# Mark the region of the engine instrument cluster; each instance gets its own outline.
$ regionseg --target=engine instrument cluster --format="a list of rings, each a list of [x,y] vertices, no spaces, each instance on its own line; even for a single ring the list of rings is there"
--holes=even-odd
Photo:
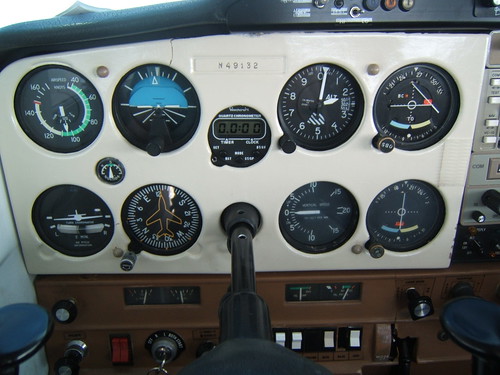
[[[254,243],[257,271],[408,268],[437,268],[449,265],[472,140],[488,40],[486,35],[421,35],[292,33],[253,36],[235,35],[143,43],[28,58],[15,62],[1,73],[0,111],[3,123],[0,145],[5,172],[27,266],[31,273],[118,273],[125,269],[139,273],[227,273],[229,260],[219,219],[222,209],[240,200],[257,206],[265,223]],[[19,181],[19,169],[30,171],[30,184]],[[459,58],[468,64],[453,64]],[[392,59],[394,52],[405,58]],[[126,258],[128,267],[118,266]]]

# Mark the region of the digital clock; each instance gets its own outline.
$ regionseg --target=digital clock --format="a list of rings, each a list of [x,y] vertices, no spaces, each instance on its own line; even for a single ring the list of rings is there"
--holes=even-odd
[[[212,151],[211,162],[217,166],[248,167],[260,161],[266,154],[270,146],[271,140],[270,128],[266,120],[262,114],[253,108],[246,106],[239,105],[227,108],[218,113],[211,124],[208,136],[209,144]]]
[[[224,138],[262,138],[265,134],[265,122],[261,119],[251,119],[245,118],[241,119],[235,118],[229,119],[219,118],[214,123],[214,136],[219,139]]]

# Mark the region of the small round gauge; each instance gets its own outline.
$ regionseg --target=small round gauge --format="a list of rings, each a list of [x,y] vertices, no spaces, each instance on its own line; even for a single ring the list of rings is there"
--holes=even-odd
[[[196,241],[201,231],[202,219],[199,208],[193,198],[184,191],[174,186],[163,184],[150,184],[137,189],[128,196],[122,208],[121,217],[125,232],[131,238],[133,247],[158,255],[172,255],[180,253],[191,247]]]
[[[287,197],[281,208],[279,215],[279,224],[281,232],[288,243],[297,249],[309,253],[321,253],[330,251],[339,247],[349,239],[355,230],[358,222],[359,212],[355,199],[347,189],[335,183],[321,181],[307,184],[300,187]]]
[[[198,127],[200,116],[200,104],[196,91],[186,77],[172,68],[164,65],[150,64],[137,67],[126,74],[118,84],[113,96],[113,115],[117,126],[121,133],[130,143],[154,156],[177,149],[189,141]]]
[[[17,88],[15,95],[15,112],[20,125],[23,130],[35,143],[48,150],[61,153],[69,153],[79,151],[90,145],[97,137],[101,129],[103,121],[103,107],[99,94],[93,85],[84,77],[74,70],[66,67],[51,65],[37,68],[27,74],[21,81]]]
[[[434,238],[442,227],[445,215],[445,207],[444,202],[438,190],[428,183],[418,180],[405,180],[392,184],[379,193],[369,206],[367,214],[366,223],[371,242],[378,243],[388,250],[402,252],[413,250],[422,247]]]
[[[213,164],[219,166],[228,165],[234,167],[248,167],[260,161],[266,155],[271,143],[271,137],[269,125],[263,115],[251,107],[238,105],[227,108],[217,114],[210,127],[208,138],[212,154],[211,160]]]
[[[453,126],[458,115],[460,104],[458,88],[451,76],[441,68],[430,64],[412,64],[404,67],[396,71],[386,79],[377,93],[374,104],[374,121],[380,136],[393,138],[396,148],[406,150],[419,150],[435,144],[447,134]]]
[[[280,94],[278,104],[278,115],[280,124],[285,134],[298,146],[311,150],[326,150],[335,148],[348,140],[358,128],[364,112],[364,101],[361,89],[354,77],[347,70],[332,64],[323,63],[309,66],[297,72],[287,81]]]
[[[35,201],[32,211],[32,221],[39,236],[47,245],[64,254],[77,257],[92,255],[104,249],[110,241],[114,232],[114,223],[113,216],[109,208],[101,198],[91,191],[82,187],[73,185],[57,185],[43,192]]]
[[[125,168],[121,162],[118,159],[110,157],[101,159],[96,166],[96,173],[99,179],[104,182],[111,184],[117,184],[124,180],[125,174]]]

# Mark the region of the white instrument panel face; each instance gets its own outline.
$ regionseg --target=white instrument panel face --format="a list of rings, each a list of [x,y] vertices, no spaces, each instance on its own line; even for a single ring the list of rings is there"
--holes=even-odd
[[[189,234],[193,242],[188,248],[168,256],[145,251],[139,253],[132,273],[226,273],[230,271],[230,257],[226,247],[226,237],[220,225],[220,216],[225,207],[236,202],[246,202],[255,206],[262,215],[262,227],[254,240],[256,271],[276,271],[364,269],[443,268],[449,265],[467,171],[482,85],[488,42],[488,35],[367,33],[277,33],[273,34],[246,34],[148,42],[26,58],[7,66],[0,75],[0,153],[18,233],[28,271],[33,274],[123,273],[120,267],[121,254],[128,249],[130,240],[122,221],[122,207],[131,193],[148,184],[173,186],[188,194],[196,204],[182,217],[172,214],[155,238],[168,236],[168,222],[186,223],[191,215],[199,213],[198,232]],[[373,113],[375,97],[385,80],[396,71],[411,64],[427,64],[441,68],[455,81],[460,99],[458,115],[451,129],[434,144],[417,150],[397,149],[385,154],[372,146],[372,140],[377,133]],[[333,148],[320,151],[299,147],[292,153],[285,153],[278,143],[284,132],[278,117],[279,97],[288,80],[296,73],[311,65],[326,63],[341,68],[357,81],[364,101],[359,126],[347,140]],[[94,141],[74,152],[51,151],[34,142],[21,128],[14,108],[14,97],[20,81],[34,69],[49,65],[69,68],[88,80],[102,100],[102,127]],[[184,144],[154,157],[127,140],[118,127],[112,108],[115,89],[130,71],[146,64],[168,66],[184,76],[193,87],[164,83],[169,89],[184,92],[195,89],[199,102],[199,125]],[[445,209],[442,227],[429,243],[408,251],[387,251],[377,260],[364,248],[369,236],[366,224],[367,211],[372,201],[387,187],[404,180],[421,180],[434,187],[442,197]],[[280,209],[292,192],[304,185],[319,181],[332,182],[348,190],[356,202],[359,214],[351,235],[333,250],[319,253],[301,251],[286,240],[279,226]],[[35,227],[33,209],[36,199],[46,190],[57,185],[76,185],[96,194],[110,210],[113,220],[104,222],[110,237],[102,250],[81,256],[69,255],[44,241]],[[262,160],[243,168],[214,164],[208,138],[214,120],[225,108],[251,107],[265,118],[271,141]],[[105,183],[96,176],[96,164],[106,156],[119,160],[126,172],[118,184]],[[333,107],[342,94],[322,89],[324,105]],[[64,235],[82,229],[75,225],[57,227]],[[33,116],[42,126],[47,114],[38,108]],[[60,105],[52,116],[67,117],[69,109]],[[82,212],[75,209],[68,212],[74,222],[82,219]],[[39,211],[43,220],[56,220],[41,207]],[[432,100],[425,98],[423,103],[438,113]],[[89,232],[102,230],[99,225],[90,223]],[[318,209],[303,210],[298,214],[318,213]],[[252,131],[261,135],[261,125],[255,125]],[[227,130],[221,124],[218,134]],[[352,249],[363,249],[357,255]],[[315,117],[316,125],[323,120]]]

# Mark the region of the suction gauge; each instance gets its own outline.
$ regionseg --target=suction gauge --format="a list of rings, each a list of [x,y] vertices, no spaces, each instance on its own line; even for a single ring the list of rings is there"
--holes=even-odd
[[[194,88],[185,76],[169,66],[154,64],[137,67],[126,74],[119,83],[113,96],[113,115],[118,128],[122,134],[130,143],[154,156],[177,149],[189,141],[197,129],[200,116],[200,105],[198,97]]]
[[[208,136],[210,147],[212,151],[212,164],[219,166],[227,165],[235,167],[247,167],[256,163],[262,159],[266,154],[270,146],[271,140],[270,129],[266,120],[261,113],[250,107],[244,106],[233,106],[222,111],[216,116],[211,125]]]
[[[418,180],[406,180],[392,184],[379,193],[369,206],[366,221],[367,228],[370,235],[370,241],[379,244],[388,250],[402,252],[413,250],[422,247],[434,238],[438,233],[444,221],[445,213],[444,201],[436,188],[426,182]]]
[[[386,79],[377,93],[374,104],[374,122],[381,137],[389,137],[394,141],[396,148],[407,150],[418,150],[431,146],[446,136],[454,124],[459,112],[459,94],[457,86],[451,76],[441,68],[431,64],[412,64],[397,70]]]
[[[345,188],[335,183],[321,181],[303,185],[287,197],[281,208],[279,216],[279,224],[281,232],[288,243],[297,249],[309,253],[324,253],[338,248],[348,240],[356,229],[359,213],[358,206],[352,194]]]
[[[280,94],[278,105],[278,115],[280,124],[284,132],[296,145],[311,150],[327,150],[335,148],[348,140],[354,133],[360,124],[364,109],[364,101],[361,89],[355,78],[346,70],[336,65],[324,63],[308,66],[297,72],[287,81]]]

